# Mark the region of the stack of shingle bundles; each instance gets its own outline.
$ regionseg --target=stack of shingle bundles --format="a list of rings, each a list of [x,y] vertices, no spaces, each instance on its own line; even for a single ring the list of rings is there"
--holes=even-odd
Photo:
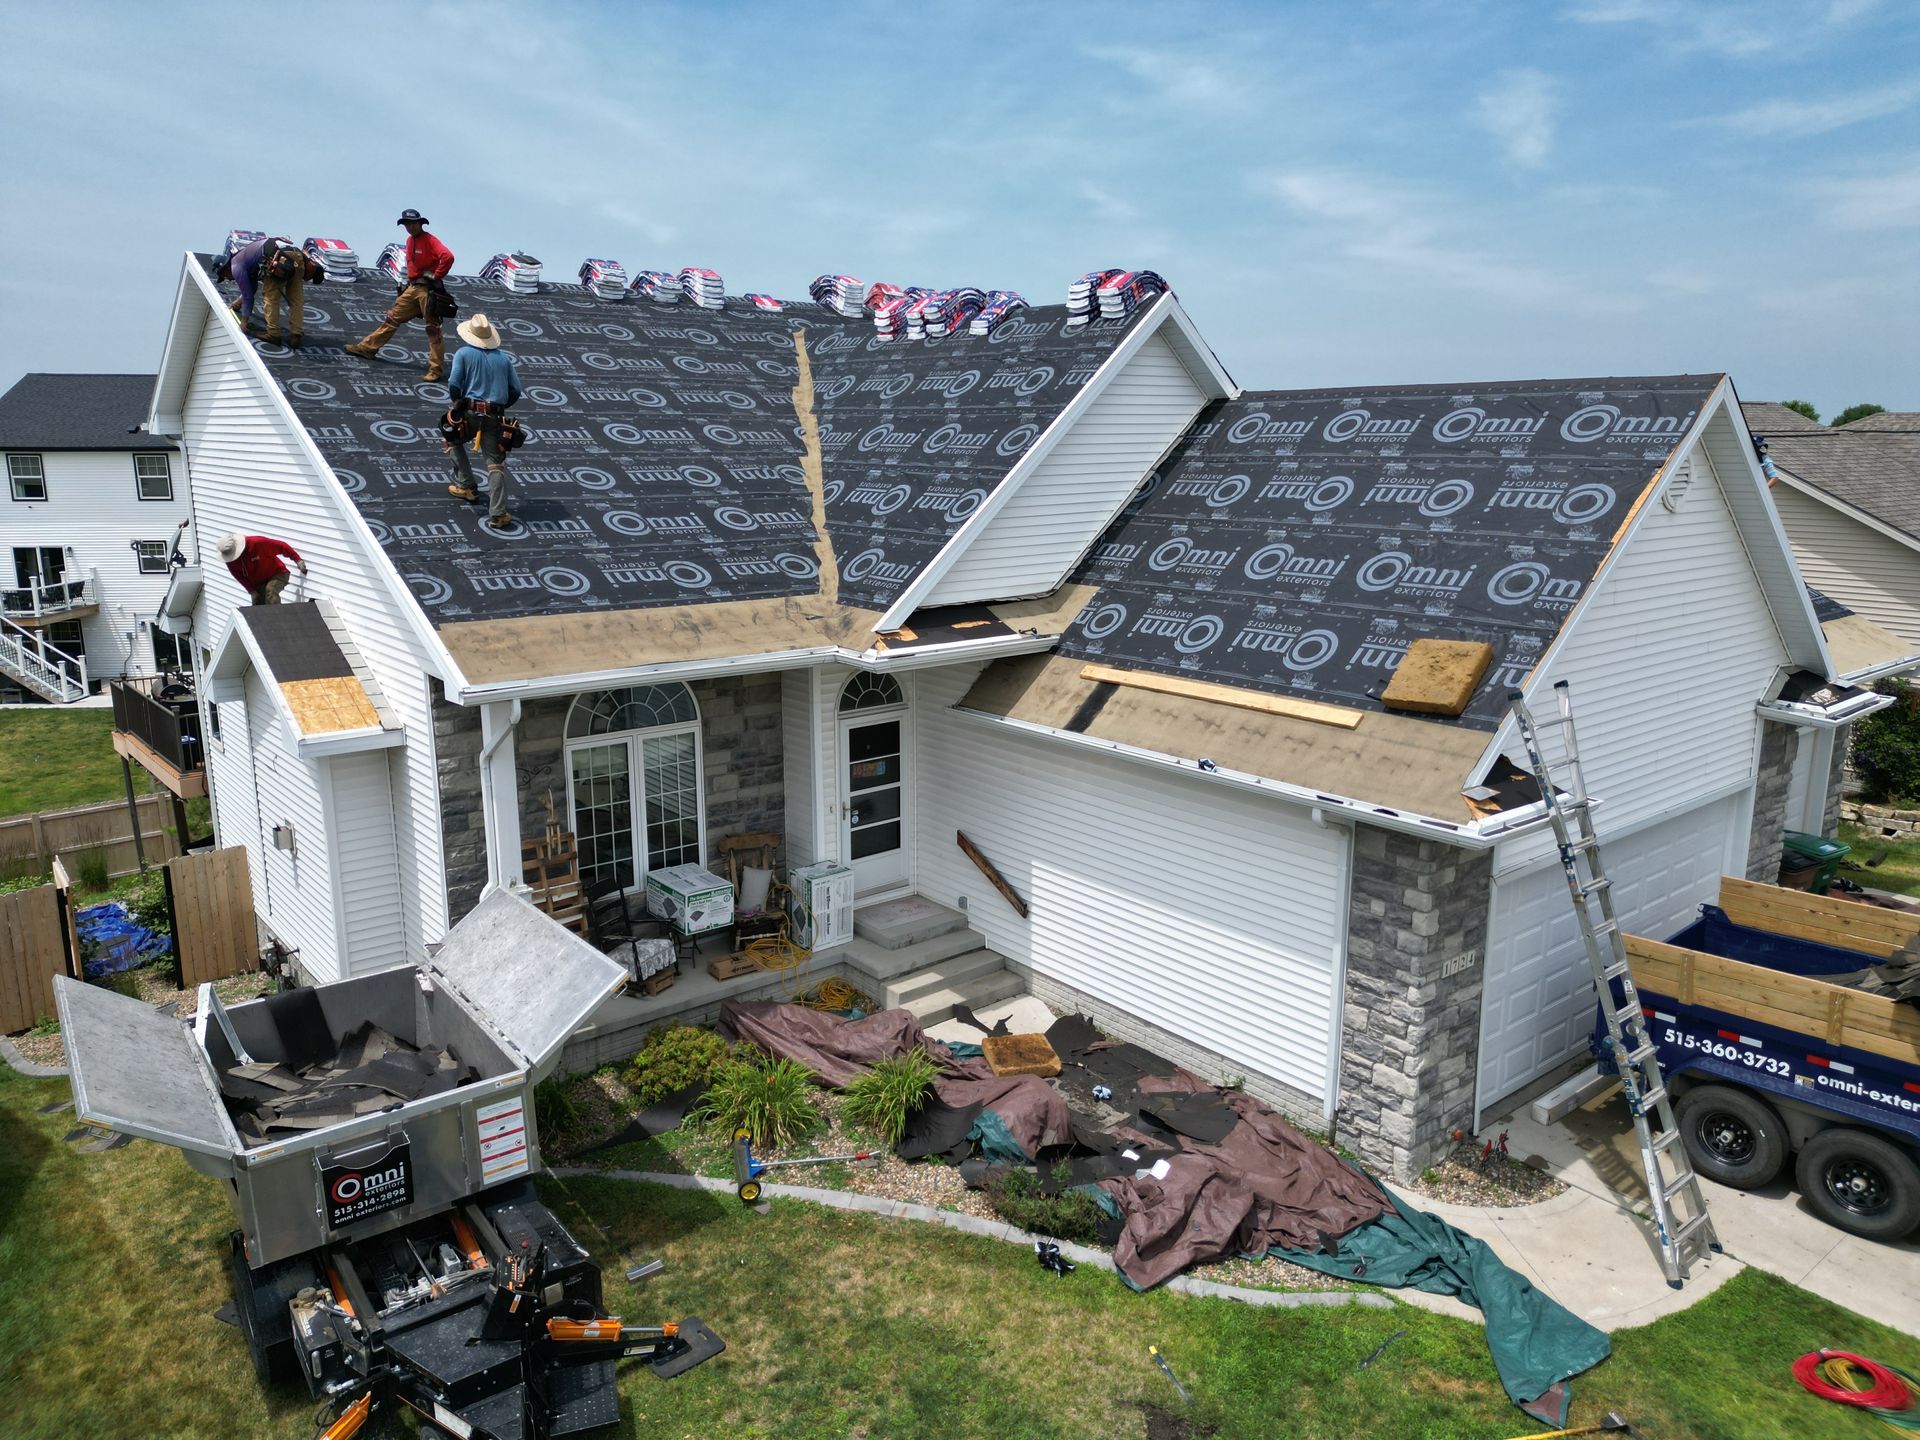
[[[809,287],[810,296],[816,302],[847,318],[857,318],[864,312],[868,291],[864,283],[851,275],[823,274],[812,281]]]
[[[724,285],[718,273],[712,270],[698,267],[684,267],[678,273],[677,278],[684,295],[702,308],[721,309],[724,303]]]
[[[582,262],[579,273],[580,282],[598,298],[617,301],[624,299],[628,289],[628,278],[622,265],[618,261],[590,258]]]
[[[406,248],[404,242],[394,242],[385,246],[377,260],[375,267],[378,272],[398,284],[405,285],[407,278]]]
[[[266,237],[263,231],[240,229],[235,228],[229,231],[225,240],[222,252],[226,257],[230,257],[247,246]]]
[[[1170,287],[1155,271],[1119,272],[1102,283],[1097,292],[1100,317],[1106,319],[1125,318],[1146,301],[1168,291]]]
[[[904,331],[906,312],[923,298],[924,292],[917,290],[908,291],[889,286],[887,290],[895,292],[874,298],[874,293],[882,288],[876,284],[869,296],[868,305],[879,337],[888,340],[896,338]]]
[[[530,295],[538,293],[542,265],[538,259],[522,252],[503,252],[492,257],[482,269],[480,279],[498,282],[511,293],[518,295]]]
[[[886,282],[876,282],[867,291],[862,306],[868,314],[876,313],[880,305],[887,301],[903,297],[906,292],[902,287]]]
[[[644,270],[636,272],[630,288],[643,297],[656,303],[667,305],[676,304],[682,299],[682,291],[678,277],[668,272]]]
[[[961,287],[935,293],[926,299],[919,308],[926,334],[934,338],[941,338],[962,331],[984,307],[987,295],[976,287]]]
[[[783,311],[786,307],[784,301],[769,295],[752,292],[748,292],[742,297],[757,309],[764,311],[775,312]]]
[[[988,292],[983,306],[970,323],[970,333],[976,336],[986,336],[1007,317],[1019,309],[1027,308],[1027,302],[1017,292],[996,290]]]
[[[356,252],[342,240],[318,237],[306,237],[302,247],[305,254],[319,264],[328,283],[351,283],[357,280],[358,257]]]
[[[1070,286],[1066,304],[1070,316],[1076,319],[1090,319],[1099,309],[1098,291],[1100,287],[1115,277],[1124,273],[1118,270],[1109,269],[1087,272]]]

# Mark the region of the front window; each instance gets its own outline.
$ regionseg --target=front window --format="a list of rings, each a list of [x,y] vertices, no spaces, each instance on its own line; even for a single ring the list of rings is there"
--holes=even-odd
[[[583,695],[575,700],[566,725],[570,810],[583,876],[591,894],[636,886],[649,871],[701,860],[704,851],[700,740],[697,705],[686,685],[627,687]]]
[[[155,667],[157,671],[186,671],[191,664],[187,642],[184,637],[167,632],[156,623],[149,627]]]
[[[133,541],[133,547],[136,553],[139,574],[166,574],[169,549],[167,541],[153,540]]]
[[[173,498],[171,475],[168,456],[163,453],[135,454],[134,459],[138,500],[146,501],[167,501]]]
[[[14,454],[7,457],[12,498],[16,501],[46,501],[47,493],[42,457],[36,454]]]

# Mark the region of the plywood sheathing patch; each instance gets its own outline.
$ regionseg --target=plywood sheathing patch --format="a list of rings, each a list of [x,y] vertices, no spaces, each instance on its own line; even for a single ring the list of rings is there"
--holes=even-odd
[[[1495,657],[1491,645],[1481,642],[1421,638],[1414,640],[1400,660],[1380,698],[1383,705],[1396,710],[1456,717],[1464,712]]]
[[[794,408],[802,433],[803,451],[800,461],[810,497],[812,522],[817,536],[814,547],[820,582],[819,595],[826,604],[838,603],[839,573],[828,522],[825,494],[823,450],[815,407],[815,394],[804,330],[792,331],[796,355],[798,379],[792,393]]]
[[[380,727],[379,717],[365,690],[355,677],[345,676],[280,682],[279,688],[302,734],[309,736]]]
[[[1363,716],[1361,711],[1210,682],[1191,680],[1149,672],[1128,670],[1101,664],[1086,664],[1080,671],[1081,678],[1099,685],[1129,686],[1166,694],[1300,719],[1347,729],[1357,728]]]
[[[1441,723],[1400,715],[1366,712],[1353,730],[1136,688],[1115,686],[1103,707],[1084,706],[1099,687],[1081,676],[1079,659],[1050,655],[1002,659],[987,667],[961,702],[961,707],[1065,732],[1084,709],[1094,710],[1083,731],[1087,737],[1183,759],[1211,758],[1219,767],[1404,812],[1463,824],[1473,819],[1460,789],[1481,759],[1491,732],[1458,722]]]

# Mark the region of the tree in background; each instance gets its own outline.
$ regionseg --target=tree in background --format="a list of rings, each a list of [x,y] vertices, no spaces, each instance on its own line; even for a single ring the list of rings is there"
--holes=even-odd
[[[1818,423],[1820,419],[1818,411],[1810,402],[1795,399],[1781,402],[1782,407],[1800,414],[1812,422]]]
[[[1837,428],[1851,423],[1859,419],[1876,414],[1884,413],[1885,407],[1877,404],[1861,403],[1848,407],[1837,415],[1830,423],[1830,427]]]
[[[1903,679],[1883,680],[1874,688],[1897,697],[1895,703],[1853,724],[1852,761],[1866,783],[1870,800],[1898,805],[1914,803],[1920,796],[1920,697]]]

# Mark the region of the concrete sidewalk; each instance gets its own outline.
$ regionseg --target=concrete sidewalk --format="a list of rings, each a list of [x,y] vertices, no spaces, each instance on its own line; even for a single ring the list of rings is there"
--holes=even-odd
[[[1604,1330],[1636,1326],[1691,1305],[1748,1264],[1766,1270],[1834,1303],[1920,1336],[1920,1244],[1913,1240],[1892,1244],[1862,1240],[1829,1226],[1808,1211],[1785,1177],[1760,1191],[1742,1192],[1703,1179],[1702,1186],[1725,1253],[1694,1264],[1688,1283],[1678,1292],[1667,1286],[1650,1229],[1633,1211],[1646,1211],[1646,1192],[1630,1117],[1618,1094],[1592,1102],[1553,1127],[1537,1125],[1524,1108],[1486,1127],[1486,1135],[1508,1130],[1510,1154],[1547,1170],[1570,1188],[1540,1205],[1496,1209],[1420,1201],[1420,1206],[1486,1242],[1505,1260],[1558,1302]],[[1449,1299],[1401,1291],[1396,1299],[1477,1321],[1479,1313]]]

